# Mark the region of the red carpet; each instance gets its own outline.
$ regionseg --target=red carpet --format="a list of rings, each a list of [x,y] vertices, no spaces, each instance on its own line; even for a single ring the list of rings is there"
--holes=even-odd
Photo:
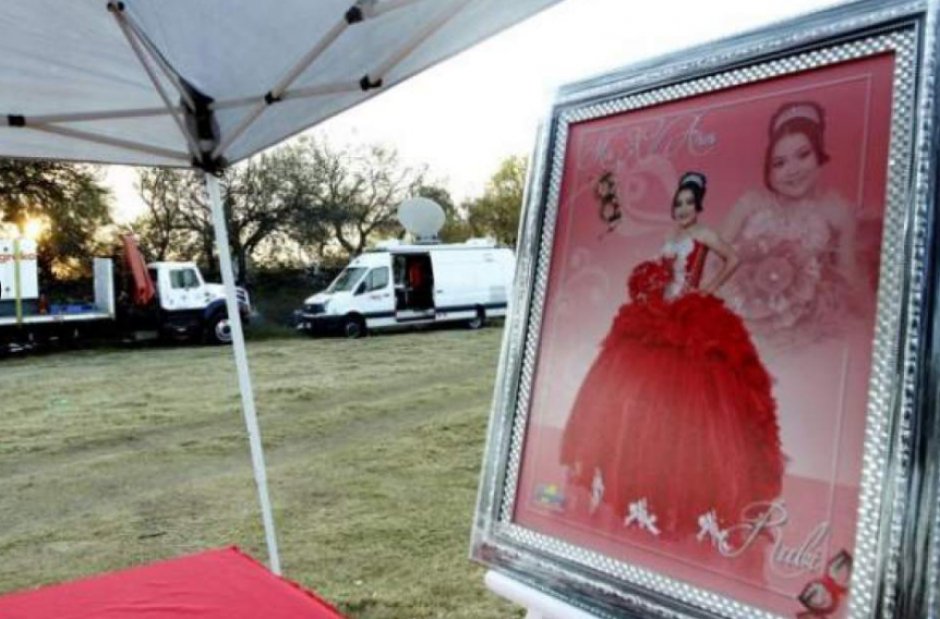
[[[296,585],[274,575],[263,566],[234,547],[163,562],[79,581],[0,597],[0,618],[5,619],[342,619],[341,615],[327,603]]]

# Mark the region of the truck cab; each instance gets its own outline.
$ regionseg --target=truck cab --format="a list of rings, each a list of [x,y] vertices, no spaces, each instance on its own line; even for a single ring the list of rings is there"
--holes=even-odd
[[[176,339],[187,339],[202,338],[211,343],[229,343],[231,339],[231,330],[226,309],[224,285],[206,283],[198,266],[191,262],[156,262],[147,265],[147,271],[155,289],[155,305],[158,330],[164,335]],[[251,311],[250,297],[243,288],[237,288],[237,294],[242,322],[248,322]]]

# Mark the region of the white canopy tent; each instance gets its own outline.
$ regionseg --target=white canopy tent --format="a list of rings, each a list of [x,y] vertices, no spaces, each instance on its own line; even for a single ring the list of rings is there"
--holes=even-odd
[[[204,170],[233,335],[233,347],[272,572],[280,574],[280,562],[249,368],[237,305],[230,253],[217,175],[227,167],[347,109],[561,0],[355,0],[243,0],[6,0],[0,7],[0,157],[188,168]]]

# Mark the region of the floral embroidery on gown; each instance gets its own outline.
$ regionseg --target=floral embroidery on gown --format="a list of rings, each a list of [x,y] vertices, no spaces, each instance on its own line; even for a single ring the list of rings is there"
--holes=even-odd
[[[594,508],[604,504],[626,519],[639,502],[656,518],[656,527],[667,537],[681,537],[699,532],[699,517],[713,510],[722,526],[739,521],[742,510],[752,503],[773,500],[780,494],[784,468],[772,382],[740,317],[726,307],[722,300],[698,291],[709,248],[689,238],[667,243],[658,259],[641,263],[631,273],[628,283],[630,301],[621,306],[599,353],[581,387],[562,435],[561,462],[569,468],[569,483],[594,494]]]
[[[848,319],[859,312],[849,274],[839,264],[839,253],[844,234],[832,224],[826,213],[838,212],[853,227],[854,265],[867,272],[865,284],[877,276],[877,246],[881,238],[856,225],[843,199],[834,192],[810,197],[791,205],[783,205],[771,192],[748,193],[742,200],[749,212],[735,238],[729,239],[740,259],[740,266],[724,288],[722,295],[732,309],[742,317],[751,333],[759,340],[778,347],[805,344],[838,334]],[[874,248],[874,265],[868,254],[866,248]]]

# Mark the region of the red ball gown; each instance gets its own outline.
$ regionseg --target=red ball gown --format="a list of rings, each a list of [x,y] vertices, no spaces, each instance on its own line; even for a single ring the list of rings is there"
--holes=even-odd
[[[641,501],[643,513],[655,516],[654,533],[674,538],[699,533],[703,517],[712,512],[722,527],[741,522],[742,510],[755,503],[775,500],[780,493],[785,460],[781,451],[772,382],[740,317],[728,309],[719,298],[698,291],[709,248],[689,238],[666,243],[660,259],[639,264],[628,279],[631,301],[621,306],[598,356],[581,387],[563,434],[561,460],[569,469],[569,482],[593,495],[592,512],[604,505],[628,523]]]

